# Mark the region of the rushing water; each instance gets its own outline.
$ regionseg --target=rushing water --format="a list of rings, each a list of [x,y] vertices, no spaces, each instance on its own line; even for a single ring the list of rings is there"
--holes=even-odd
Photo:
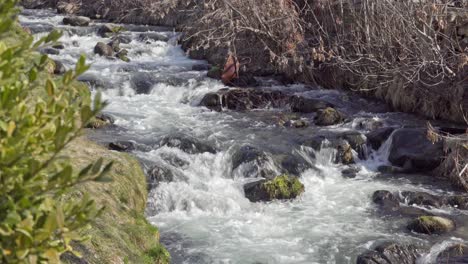
[[[421,263],[433,263],[438,252],[454,241],[459,241],[464,237],[448,237],[442,236],[430,239],[407,232],[404,227],[406,219],[386,219],[378,215],[370,199],[374,191],[381,189],[392,190],[417,190],[435,193],[445,191],[426,184],[423,177],[416,177],[416,181],[397,176],[384,179],[376,172],[376,166],[387,163],[388,142],[377,152],[372,153],[371,158],[357,163],[361,170],[355,179],[344,178],[341,172],[346,166],[332,163],[333,150],[325,148],[320,152],[301,146],[300,142],[318,133],[345,131],[356,129],[366,132],[366,127],[358,124],[377,121],[387,124],[424,124],[424,120],[400,113],[386,113],[385,108],[375,103],[336,91],[312,90],[300,85],[282,86],[272,82],[264,89],[277,89],[309,97],[325,99],[332,102],[352,118],[345,124],[322,129],[315,127],[300,130],[278,126],[277,121],[282,109],[252,111],[247,113],[225,112],[213,112],[197,105],[205,94],[225,87],[219,82],[205,77],[207,72],[192,71],[192,66],[206,62],[189,60],[176,42],[177,35],[167,28],[127,26],[130,30],[122,33],[132,38],[131,42],[120,46],[129,50],[130,63],[99,57],[92,52],[97,41],[109,42],[95,34],[100,22],[80,29],[61,25],[63,17],[46,10],[37,11],[25,10],[20,18],[21,22],[32,29],[38,38],[55,27],[65,31],[61,41],[66,47],[59,54],[50,57],[62,61],[69,69],[81,54],[85,54],[92,66],[81,79],[92,84],[93,92],[100,91],[109,104],[104,113],[114,116],[117,127],[96,132],[91,137],[101,142],[120,140],[134,140],[139,146],[134,153],[148,169],[155,164],[173,171],[174,181],[160,184],[150,192],[147,212],[149,220],[160,228],[162,241],[171,252],[173,263],[355,263],[356,256],[380,241],[391,240],[416,243],[427,246],[435,245],[430,254],[421,259]],[[305,193],[293,202],[250,203],[244,196],[243,184],[253,180],[243,176],[249,164],[232,171],[232,155],[239,147],[247,144],[267,152],[273,160],[282,155],[301,156],[311,167],[299,175],[305,186]],[[194,138],[215,148],[217,153],[189,154],[177,148],[160,147],[158,143],[165,136],[174,136]],[[148,34],[155,31],[172,38],[169,42],[141,40],[141,34]],[[142,82],[151,84],[149,93],[137,93]],[[281,169],[272,162],[269,168],[280,173]],[[467,213],[458,211],[459,216]]]

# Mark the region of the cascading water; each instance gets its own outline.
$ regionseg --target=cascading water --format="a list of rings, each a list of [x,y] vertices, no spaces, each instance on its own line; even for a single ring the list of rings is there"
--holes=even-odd
[[[224,87],[220,82],[204,77],[206,72],[193,71],[191,66],[205,62],[191,60],[186,57],[180,47],[167,42],[145,39],[140,36],[156,31],[170,38],[176,38],[177,34],[159,27],[134,27],[122,34],[131,38],[131,42],[120,46],[129,50],[130,63],[97,56],[92,52],[96,42],[107,41],[95,34],[98,23],[91,27],[77,28],[61,25],[62,17],[50,11],[26,10],[20,18],[21,22],[31,28],[38,38],[55,27],[65,31],[60,41],[66,46],[59,54],[49,56],[71,67],[80,54],[85,54],[92,66],[80,79],[91,84],[93,92],[100,91],[109,104],[104,113],[114,116],[117,128],[94,132],[91,136],[98,141],[132,140],[138,144],[134,153],[148,169],[156,165],[171,172],[172,181],[159,183],[150,191],[147,214],[150,221],[160,228],[162,241],[171,252],[173,263],[355,263],[357,256],[378,241],[392,240],[430,245],[428,238],[414,236],[403,229],[402,221],[387,221],[376,213],[370,198],[375,190],[415,190],[433,192],[428,185],[397,179],[390,180],[377,177],[377,166],[387,163],[389,141],[367,160],[358,162],[356,166],[360,169],[356,177],[351,179],[342,177],[342,170],[349,167],[333,163],[334,150],[327,148],[315,151],[298,143],[321,131],[347,131],[356,128],[362,120],[377,119],[391,123],[398,123],[407,118],[413,122],[424,122],[402,114],[371,112],[360,112],[363,106],[373,108],[372,102],[349,100],[345,94],[337,91],[309,90],[300,85],[268,87],[300,95],[331,100],[354,118],[353,122],[322,129],[314,127],[303,130],[280,127],[274,121],[281,111],[277,109],[244,113],[228,112],[213,112],[197,105],[206,93],[216,91]],[[305,186],[305,193],[294,201],[263,203],[252,203],[244,196],[243,185],[255,179],[245,177],[246,172],[256,168],[260,165],[246,162],[233,170],[232,163],[234,152],[247,144],[267,153],[268,161],[260,166],[279,174],[285,169],[273,162],[277,157],[287,155],[303,158],[308,167],[298,175]],[[195,151],[189,153],[179,148],[157,144],[167,136],[194,138],[216,151],[199,153]],[[450,242],[452,238],[440,237],[433,252]],[[420,259],[421,263],[434,263],[434,252]]]

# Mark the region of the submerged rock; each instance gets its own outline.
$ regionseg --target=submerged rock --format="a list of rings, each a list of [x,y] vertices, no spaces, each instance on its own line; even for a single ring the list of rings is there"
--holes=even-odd
[[[410,205],[429,206],[436,207],[440,207],[445,203],[443,198],[423,192],[417,192],[405,191],[400,193],[403,199],[403,201],[407,202]]]
[[[223,70],[219,67],[217,66],[213,66],[208,70],[207,75],[207,77],[218,80],[221,79],[222,71]]]
[[[464,244],[458,244],[451,246],[446,249],[440,253],[437,257],[437,263],[443,263],[460,264],[464,264],[468,263],[468,246]]]
[[[291,98],[291,102],[290,106],[292,111],[294,112],[305,113],[313,113],[325,108],[330,107],[334,106],[333,105],[327,102],[315,99],[306,98],[297,96],[295,96]]]
[[[422,255],[422,251],[413,245],[401,245],[396,243],[390,242],[386,242],[374,248],[374,250],[370,250],[358,256],[356,264],[415,264],[417,259]]]
[[[117,141],[115,142],[109,143],[109,149],[121,152],[130,152],[136,149],[136,146],[134,142],[128,141]]]
[[[200,103],[201,106],[204,106],[211,110],[213,110],[218,112],[222,111],[222,108],[220,96],[218,93],[207,93],[203,98]]]
[[[174,148],[178,148],[183,151],[190,154],[195,154],[204,153],[206,152],[214,154],[216,153],[216,149],[208,145],[197,140],[197,139],[184,136],[168,136],[164,138],[159,142],[159,146],[165,146]]]
[[[408,226],[409,230],[414,232],[427,234],[431,235],[432,234],[440,234],[452,231],[454,230],[456,226],[454,221],[450,219],[444,217],[436,216],[421,216],[411,222]]]
[[[386,141],[396,128],[392,127],[383,127],[385,128],[380,128],[368,133],[366,136],[368,141],[373,149],[378,150],[382,144]]]
[[[77,26],[88,26],[91,21],[91,19],[87,17],[81,16],[72,16],[70,17],[66,17],[63,19],[63,23],[66,25]]]
[[[268,164],[269,160],[268,155],[264,152],[254,147],[248,145],[244,145],[235,152],[232,157],[232,170],[236,170],[240,165],[245,164],[249,164],[242,172],[245,177],[254,177],[273,178],[275,173],[274,171],[268,168]]]
[[[101,56],[113,56],[114,52],[113,48],[109,45],[106,44],[102,42],[98,42],[94,48],[94,53],[95,53]]]
[[[384,190],[379,190],[375,192],[374,193],[372,199],[374,203],[378,205],[383,209],[389,211],[395,211],[399,210],[400,206],[400,204],[398,198],[394,196],[391,192]]]
[[[211,69],[211,66],[208,64],[196,64],[192,66],[192,70],[195,71],[207,71]]]
[[[101,26],[100,26],[97,31],[97,35],[101,37],[110,37],[114,32],[114,27],[110,24],[106,24]]]
[[[150,40],[157,41],[161,41],[165,42],[169,41],[169,37],[163,34],[155,32],[148,32],[144,33],[141,33],[138,37],[139,40],[142,41],[146,41]]]
[[[156,187],[162,182],[172,182],[174,179],[174,175],[171,170],[160,166],[155,166],[150,169],[149,169],[147,173],[148,177],[148,181],[149,189],[152,189]]]
[[[340,112],[333,108],[329,107],[326,108],[318,111],[317,115],[315,119],[315,124],[319,126],[329,126],[338,124],[342,122],[343,122],[344,118],[342,114]]]
[[[444,154],[442,141],[434,144],[427,139],[425,129],[402,128],[394,132],[389,156],[389,161],[394,165],[406,168],[414,172],[423,172],[432,170],[439,166],[443,159]]]
[[[286,175],[282,175],[270,180],[262,180],[251,183],[244,185],[244,189],[246,197],[252,202],[268,201],[277,200],[287,200],[295,198],[304,192],[304,186],[297,178]]]

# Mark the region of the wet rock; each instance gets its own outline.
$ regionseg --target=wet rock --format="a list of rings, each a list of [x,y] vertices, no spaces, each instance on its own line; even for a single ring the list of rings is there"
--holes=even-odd
[[[336,163],[348,164],[352,164],[354,163],[354,159],[351,146],[348,142],[344,141],[342,141],[338,143],[336,148],[337,150],[337,152],[335,160]]]
[[[394,196],[391,192],[384,190],[379,190],[375,192],[374,193],[372,197],[373,202],[386,211],[396,211],[400,209],[400,204],[398,198]]]
[[[348,168],[341,171],[343,177],[346,178],[355,178],[359,172],[361,170],[357,167],[353,167],[355,166]]]
[[[173,148],[178,148],[183,151],[189,154],[196,154],[208,152],[209,153],[215,154],[216,152],[215,148],[212,147],[207,144],[201,142],[194,138],[183,136],[169,136],[162,139],[159,143],[159,147],[165,146]]]
[[[315,99],[306,98],[297,96],[295,96],[291,98],[290,108],[291,107],[292,112],[307,113],[313,113],[325,108],[333,106],[333,105],[327,102]]]
[[[405,191],[401,193],[401,194],[403,201],[409,204],[410,205],[429,206],[436,207],[441,207],[444,203],[443,199],[440,197],[423,192],[417,192]]]
[[[113,56],[114,52],[114,51],[112,47],[102,42],[98,42],[94,48],[94,53],[95,53],[101,56],[109,56],[109,57]]]
[[[80,8],[75,2],[59,1],[56,6],[58,15],[59,14],[75,14],[79,9]]]
[[[134,142],[128,141],[117,141],[115,142],[109,143],[109,149],[121,152],[130,152],[136,149],[136,146]]]
[[[304,185],[295,177],[291,177],[287,175],[282,175],[270,180],[261,180],[251,183],[244,185],[244,189],[245,195],[251,202],[258,202],[263,201],[265,202],[275,200],[287,200],[295,198],[304,192]]]
[[[286,127],[301,128],[305,128],[309,126],[308,122],[304,120],[300,119],[301,120],[290,120],[286,121],[283,125]]]
[[[207,107],[209,109],[220,112],[221,110],[222,112],[222,107],[220,97],[217,93],[209,93],[204,96],[199,105]]]
[[[460,264],[467,264],[468,262],[468,246],[464,244],[458,244],[451,246],[446,249],[440,253],[437,257],[437,263],[441,263]]]
[[[40,49],[40,53],[44,54],[53,55],[59,55],[60,53],[60,51],[54,48],[48,47],[46,48],[44,48]]]
[[[434,144],[427,139],[425,129],[419,129],[403,128],[394,132],[389,156],[389,161],[394,165],[404,167],[414,172],[421,172],[430,171],[436,168],[442,161],[444,154],[442,141]]]
[[[309,147],[316,151],[320,151],[322,148],[322,147],[327,140],[328,139],[324,136],[320,135],[317,135],[310,138],[301,143],[303,144],[301,145]]]
[[[86,125],[86,128],[97,129],[106,127],[111,125],[114,124],[114,119],[112,116],[105,114],[101,113],[97,115]]]
[[[187,161],[180,158],[176,155],[172,154],[162,154],[161,157],[167,162],[174,167],[183,168],[187,167],[190,163]]]
[[[289,97],[280,91],[274,91],[251,89],[231,89],[223,94],[221,104],[226,108],[231,110],[240,111],[244,111],[248,110],[257,109],[278,108],[285,105]]]
[[[419,233],[427,234],[431,235],[432,234],[440,234],[449,232],[455,230],[455,222],[452,220],[444,217],[438,216],[421,216],[409,223],[408,228],[411,231]]]
[[[402,245],[392,242],[385,242],[378,246],[374,250],[370,250],[358,256],[357,260],[357,264],[415,264],[417,259],[421,256],[422,251],[413,245]]]
[[[342,122],[343,122],[344,118],[342,114],[338,111],[333,108],[329,107],[326,108],[318,111],[317,115],[315,119],[315,124],[319,126],[329,126],[338,124]]]
[[[120,41],[116,39],[117,40],[113,40],[106,45],[110,45],[108,46],[112,47],[113,51],[115,52],[119,52],[120,50]]]
[[[237,150],[232,156],[232,170],[236,170],[241,164],[249,164],[242,172],[245,177],[253,177],[273,178],[275,173],[270,169],[268,168],[267,164],[269,161],[268,155],[265,152],[261,151],[254,147],[248,145],[244,145]]]
[[[116,57],[123,61],[128,62],[130,62],[130,59],[128,57],[128,50],[124,49],[120,50],[116,55]]]
[[[285,172],[291,175],[298,176],[300,176],[303,172],[311,167],[309,163],[301,157],[300,156],[290,155],[285,155],[287,156],[283,156],[280,160],[281,167],[284,171]]]
[[[227,85],[233,87],[256,87],[260,85],[260,84],[255,78],[253,75],[244,73],[240,76],[230,81]]]
[[[156,187],[162,182],[171,182],[174,180],[174,176],[171,170],[166,168],[161,167],[156,165],[150,169],[149,169],[147,173],[148,177],[148,181],[149,189],[152,189]]]
[[[207,77],[214,79],[218,79],[217,80],[221,79],[222,71],[222,69],[220,67],[216,66],[212,66],[207,73]]]
[[[58,50],[61,50],[65,48],[64,44],[59,43],[54,45],[51,47]]]
[[[129,36],[123,35],[117,35],[119,36],[114,36],[112,39],[112,41],[117,41],[122,44],[129,44],[132,40],[133,39]]]
[[[136,92],[138,94],[149,94],[151,91],[153,87],[157,82],[157,81],[152,74],[144,72],[138,72],[134,74],[133,74],[131,78],[132,87]]]
[[[54,61],[55,65],[54,74],[59,75],[64,74],[66,71],[67,70],[63,63],[59,61],[55,60]]]
[[[66,17],[63,19],[63,23],[66,25],[77,26],[87,26],[90,24],[91,20],[90,18],[82,16],[72,16],[70,17]]]
[[[141,33],[138,37],[139,40],[142,41],[147,41],[151,40],[156,41],[161,41],[165,42],[169,41],[169,37],[163,34],[155,32],[149,32],[145,33]]]
[[[358,155],[361,160],[366,159],[367,159],[368,155],[367,144],[367,138],[362,133],[355,131],[353,132],[349,132],[345,133],[340,137],[343,139],[347,141],[351,146],[358,154]]]
[[[110,24],[105,24],[100,26],[97,31],[97,35],[104,38],[105,37],[110,37],[114,33],[113,29],[115,28]]]
[[[211,69],[211,66],[208,64],[196,64],[192,66],[192,70],[195,71],[207,71]]]
[[[407,171],[403,168],[395,166],[387,165],[382,165],[378,167],[377,170],[382,173],[388,174],[403,173]]]
[[[368,133],[366,136],[368,141],[373,149],[378,150],[382,144],[386,141],[396,128],[392,127],[383,127],[385,128],[380,128]]]
[[[457,208],[461,210],[468,210],[468,196],[458,195],[454,195],[456,196],[450,196],[446,198],[446,203],[451,206]]]

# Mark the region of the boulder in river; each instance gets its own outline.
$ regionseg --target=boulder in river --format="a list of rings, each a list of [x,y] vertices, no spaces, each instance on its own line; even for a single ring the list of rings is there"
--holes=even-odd
[[[335,160],[336,163],[348,164],[352,164],[354,163],[354,159],[352,149],[350,144],[346,141],[343,140],[337,143],[337,145],[336,150],[337,148],[337,152]]]
[[[408,228],[411,231],[419,233],[427,234],[431,235],[432,234],[440,234],[449,232],[454,230],[456,226],[454,221],[450,219],[444,217],[438,216],[421,216],[409,223]]]
[[[358,256],[356,264],[415,264],[417,259],[422,255],[422,251],[413,245],[402,245],[392,242],[386,242],[376,246],[374,250],[370,250]]]
[[[60,43],[59,43],[52,45],[52,48],[59,50],[65,49],[65,48],[64,44]]]
[[[110,24],[104,24],[99,27],[97,31],[97,35],[99,35],[101,37],[111,37],[114,32],[114,27]]]
[[[383,209],[387,211],[396,211],[400,208],[400,204],[398,198],[394,196],[391,192],[384,190],[379,190],[375,192],[374,193],[372,199],[374,203],[378,205],[381,209]]]
[[[233,87],[256,87],[260,85],[260,84],[255,78],[253,75],[245,73],[236,78],[233,79],[228,82],[227,85]]]
[[[105,114],[101,113],[97,115],[86,125],[86,129],[87,128],[97,129],[107,127],[113,124],[114,124],[114,119],[112,116]]]
[[[108,57],[113,56],[114,52],[113,48],[110,46],[102,42],[98,42],[94,48],[94,53],[95,53],[101,56],[106,56]]]
[[[156,32],[147,32],[145,33],[141,33],[138,38],[141,41],[146,41],[150,40],[157,41],[161,41],[165,42],[169,41],[169,37],[163,34]]]
[[[55,66],[54,70],[54,74],[59,75],[64,74],[66,72],[66,68],[63,63],[57,60],[54,60]]]
[[[121,152],[130,152],[136,149],[136,146],[134,142],[128,141],[115,141],[117,142],[113,142],[109,143],[109,149]]]
[[[335,125],[341,123],[344,119],[343,114],[342,114],[337,110],[333,108],[329,107],[327,107],[327,108],[319,110],[315,119],[315,124],[319,126],[328,126]]]
[[[426,129],[406,128],[402,128],[394,132],[389,156],[389,161],[394,165],[406,168],[414,172],[424,172],[433,170],[442,162],[444,155],[443,146],[442,142],[433,143],[426,138]]]
[[[270,180],[261,180],[251,183],[244,185],[244,189],[246,197],[252,202],[258,202],[262,201],[266,202],[274,200],[287,200],[295,198],[304,192],[304,185],[295,177],[291,177],[287,175],[282,175]]]
[[[242,173],[244,177],[261,177],[270,179],[276,176],[274,171],[268,167],[269,158],[267,153],[249,145],[244,145],[234,152],[232,156],[232,170],[235,170],[243,164],[246,164],[243,169]]]
[[[373,149],[378,150],[385,141],[386,141],[396,128],[394,127],[382,127],[384,128],[379,128],[366,134],[367,139],[369,143]]]
[[[201,106],[204,106],[211,110],[217,111],[218,112],[222,111],[221,99],[219,94],[217,93],[207,93],[203,98],[200,103]]]
[[[292,112],[305,113],[313,113],[325,108],[330,107],[334,106],[333,105],[327,102],[320,100],[295,96],[291,98],[290,108],[291,107]]]
[[[192,66],[192,70],[195,71],[207,71],[211,69],[211,66],[208,64],[196,64]]]
[[[219,67],[217,66],[213,66],[208,70],[207,75],[207,77],[218,80],[221,79],[222,71],[223,70]]]
[[[156,165],[149,169],[147,173],[148,177],[148,181],[149,189],[155,188],[156,187],[162,182],[172,182],[174,179],[174,175],[170,169],[160,166]]]
[[[442,264],[446,263],[457,264],[464,264],[468,263],[468,246],[460,243],[450,246],[441,252],[437,257],[437,263],[441,263]]]
[[[190,154],[196,154],[208,152],[213,154],[216,153],[216,149],[205,143],[198,141],[197,139],[186,136],[166,136],[159,142],[159,146],[165,146],[174,148],[178,148],[183,151]]]
[[[87,26],[90,24],[91,20],[90,18],[82,16],[69,16],[71,17],[66,17],[63,19],[63,23],[66,25],[77,26]]]
[[[48,47],[40,49],[40,53],[44,54],[53,55],[59,55],[60,53],[61,52],[57,49],[51,47]]]
[[[361,133],[357,131],[350,131],[352,132],[347,132],[342,135],[341,134],[341,138],[347,141],[353,149],[357,152],[360,159],[367,159],[368,155],[367,142],[367,138]]]
[[[128,51],[127,49],[123,49],[119,51],[116,55],[116,57],[123,61],[128,62],[130,62],[130,59],[128,57]]]

